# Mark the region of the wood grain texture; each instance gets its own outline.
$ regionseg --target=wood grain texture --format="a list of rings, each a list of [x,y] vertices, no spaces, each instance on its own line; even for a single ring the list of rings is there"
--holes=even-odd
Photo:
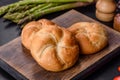
[[[86,55],[88,56],[81,55],[79,58],[79,59],[75,65],[69,69],[65,70],[65,71],[54,73],[56,72],[50,72],[45,70],[38,65],[34,60],[28,51],[22,46],[21,42],[21,38],[19,37],[8,43],[0,47],[0,62],[1,62],[5,63],[1,65],[0,66],[4,67],[6,63],[8,65],[7,69],[14,69],[13,72],[13,73],[16,72],[16,74],[12,74],[12,72],[11,71],[11,75],[18,79],[22,79],[39,80],[67,80],[71,79],[77,75],[77,74],[81,73],[89,67],[93,65],[96,65],[96,62],[99,62],[102,58],[106,57],[110,54],[116,49],[120,47],[120,42],[119,44],[120,38],[120,33],[119,33],[112,29],[102,24],[106,29],[108,33],[109,43],[109,45],[99,52],[95,54],[91,55]],[[74,10],[72,10],[58,17],[53,20],[51,20],[61,26],[66,27],[68,27],[74,23],[81,21],[96,22],[98,22],[94,20]],[[16,76],[18,75],[23,75],[21,76]],[[114,55],[116,55],[115,52]],[[108,58],[109,60],[109,57]]]

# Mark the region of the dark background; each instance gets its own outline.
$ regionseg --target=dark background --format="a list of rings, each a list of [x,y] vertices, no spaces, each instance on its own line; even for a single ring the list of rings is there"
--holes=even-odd
[[[120,72],[116,69],[120,66],[120,55],[114,58],[109,62],[103,66],[99,69],[97,70],[92,74],[88,76],[85,80],[113,80],[114,77],[119,76],[120,76]],[[20,31],[21,31],[19,27],[20,27],[20,26],[16,24],[11,22],[12,21],[8,21],[4,20],[1,16],[0,19],[0,46],[5,45],[3,44],[7,43],[12,40],[19,36],[20,36]],[[91,5],[85,7],[77,8],[73,8],[76,10],[96,20],[97,20],[95,16],[95,4],[91,4]],[[12,76],[0,68],[0,80],[15,80]],[[65,10],[63,11],[62,11],[50,14],[42,17],[43,18],[52,19],[70,10]],[[0,6],[6,5],[17,1],[19,0],[0,0]],[[113,21],[112,21],[108,23],[103,22],[99,21],[102,23],[108,26],[109,27],[114,28],[112,27],[113,25]],[[119,51],[118,53],[120,53]]]

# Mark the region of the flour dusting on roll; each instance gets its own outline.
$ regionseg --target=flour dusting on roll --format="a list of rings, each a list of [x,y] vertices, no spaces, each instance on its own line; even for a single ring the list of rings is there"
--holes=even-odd
[[[98,23],[92,22],[79,22],[72,25],[72,26],[67,29],[72,32],[75,36],[77,40],[79,43],[81,50],[83,54],[92,54],[97,52],[104,48],[108,43],[108,40],[107,33],[104,27]]]

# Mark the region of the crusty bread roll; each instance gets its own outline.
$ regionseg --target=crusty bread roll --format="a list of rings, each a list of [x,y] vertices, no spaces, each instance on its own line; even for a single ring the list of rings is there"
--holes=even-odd
[[[67,29],[72,32],[72,34],[73,32],[76,38],[79,43],[80,49],[81,47],[82,54],[92,54],[97,52],[104,48],[107,44],[108,42],[107,34],[105,30],[100,24],[92,22],[91,23],[89,22],[79,22],[72,25],[72,26]]]
[[[46,19],[41,19],[37,21],[35,21],[29,22],[29,23],[25,25],[23,29],[21,34],[22,44],[29,50],[30,49],[31,41],[35,33],[39,31],[42,27],[43,25],[45,27],[47,25],[54,25],[54,23]]]
[[[55,72],[64,70],[74,65],[78,58],[79,54],[79,47],[75,39],[75,38],[72,33],[67,30],[56,25],[48,25],[47,27],[49,28],[43,28],[35,34],[32,41],[30,51],[31,49],[31,53],[33,57],[37,62],[40,66],[49,71],[53,71]]]

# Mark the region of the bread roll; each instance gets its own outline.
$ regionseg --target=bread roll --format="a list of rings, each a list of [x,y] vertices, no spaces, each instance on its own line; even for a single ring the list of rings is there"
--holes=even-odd
[[[37,21],[35,21],[29,22],[29,23],[25,25],[23,29],[21,34],[22,44],[29,50],[30,49],[31,41],[35,33],[39,31],[42,27],[42,26],[46,27],[44,26],[50,25],[54,25],[54,23],[46,19],[41,19]]]
[[[92,22],[91,23],[89,22],[79,22],[72,25],[72,26],[67,29],[72,32],[72,34],[73,32],[76,38],[79,43],[80,49],[81,47],[82,54],[92,54],[97,52],[104,48],[107,44],[108,42],[107,34],[105,30],[100,24]]]
[[[79,54],[79,47],[75,39],[75,38],[72,33],[67,30],[56,25],[50,25],[46,27],[49,27],[47,28],[43,28],[34,35],[31,45],[31,53],[33,57],[37,62],[40,66],[49,71],[53,71],[55,72],[64,70],[74,65],[78,58]]]

